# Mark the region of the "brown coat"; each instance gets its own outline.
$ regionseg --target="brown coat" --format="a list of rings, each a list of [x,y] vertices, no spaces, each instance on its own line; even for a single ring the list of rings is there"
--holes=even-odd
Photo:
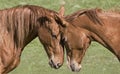
[[[120,39],[120,21],[120,14],[116,12],[111,12],[109,11],[107,12],[100,9],[90,9],[88,10],[81,10],[69,15],[65,17],[66,20],[69,24],[65,27],[67,28],[63,28],[63,37],[65,41],[65,45],[67,53],[68,63],[71,68],[72,71],[79,71],[81,68],[81,62],[86,50],[89,46],[91,41],[95,41],[101,44],[109,50],[114,54],[115,54],[119,61],[120,61],[120,45],[119,47]]]

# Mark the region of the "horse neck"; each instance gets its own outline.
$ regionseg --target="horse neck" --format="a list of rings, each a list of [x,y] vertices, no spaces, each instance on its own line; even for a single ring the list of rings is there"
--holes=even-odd
[[[17,49],[22,49],[22,51],[24,47],[34,39],[37,37],[37,32],[33,31],[31,31],[26,35],[22,35],[24,36],[20,39],[18,40],[20,41],[17,41],[15,40],[19,38],[15,38],[14,41],[13,39],[14,45]]]
[[[23,48],[34,39],[37,37],[37,33],[34,29],[32,32],[27,35],[29,36],[26,36],[24,41],[23,42],[23,46],[22,44]]]
[[[101,44],[108,49],[113,53],[116,55],[119,55],[117,53],[117,49],[118,49],[114,43],[115,42],[112,42],[110,37],[106,34],[105,29],[107,29],[107,25],[105,24],[102,25],[93,23],[90,19],[86,18],[86,16],[83,17],[83,15],[81,18],[77,19],[75,23],[72,23],[75,25],[88,31],[89,34],[86,34],[90,36],[91,40],[93,40],[100,43]]]

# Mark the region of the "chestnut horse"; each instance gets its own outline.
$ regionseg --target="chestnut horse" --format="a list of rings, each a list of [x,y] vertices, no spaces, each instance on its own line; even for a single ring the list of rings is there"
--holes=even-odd
[[[113,53],[118,59],[120,62],[120,48],[119,46],[120,40],[119,36],[120,38],[120,13],[107,11],[104,11],[100,9],[91,9],[87,10],[81,10],[65,17],[66,21],[70,24],[66,26],[67,27],[62,29],[63,33],[63,38],[65,42],[65,45],[67,53],[67,58],[69,66],[70,67],[72,71],[79,71],[81,68],[81,63],[82,59],[85,54],[86,50],[89,46],[91,42],[91,41],[95,41],[101,44]]]
[[[25,5],[23,6],[19,6],[12,8],[1,10],[0,11],[0,74],[6,74],[12,70],[18,65],[20,61],[20,57],[23,50],[25,46],[29,43],[35,38],[38,36],[48,55],[50,62],[49,62],[51,66],[57,69],[58,68],[63,64],[63,54],[64,56],[63,50],[63,46],[60,39],[61,39],[61,35],[59,27],[61,25],[62,27],[65,23],[61,17],[61,14],[56,12],[42,7],[31,5]]]

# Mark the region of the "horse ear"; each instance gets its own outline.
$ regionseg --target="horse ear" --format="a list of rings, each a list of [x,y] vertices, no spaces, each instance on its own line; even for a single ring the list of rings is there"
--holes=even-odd
[[[60,26],[65,27],[66,27],[68,23],[65,21],[64,16],[65,8],[64,10],[64,5],[62,5],[59,10],[58,14],[55,14],[54,17],[55,20]]]
[[[62,5],[59,10],[59,15],[62,17],[64,17],[65,10],[64,5]]]
[[[68,23],[66,22],[64,18],[59,15],[55,15],[55,20],[59,25],[63,27],[67,27]]]

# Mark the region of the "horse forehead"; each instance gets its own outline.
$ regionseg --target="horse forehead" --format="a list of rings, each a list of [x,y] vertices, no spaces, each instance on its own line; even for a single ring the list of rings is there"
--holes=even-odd
[[[75,35],[70,37],[72,37],[72,41],[78,40],[82,40],[86,38],[86,34],[83,32],[81,31],[83,30],[79,31],[73,32],[74,34],[72,35]],[[73,29],[73,31],[74,31],[74,30]],[[73,39],[73,37],[74,37],[74,38]]]
[[[84,42],[86,38],[86,36],[84,32],[77,32],[79,33],[74,33],[74,37],[72,34],[71,38],[69,35],[68,40],[68,44],[70,48],[82,48],[84,44]]]
[[[81,32],[80,35],[81,39],[85,39],[86,38],[86,34],[83,32]]]

